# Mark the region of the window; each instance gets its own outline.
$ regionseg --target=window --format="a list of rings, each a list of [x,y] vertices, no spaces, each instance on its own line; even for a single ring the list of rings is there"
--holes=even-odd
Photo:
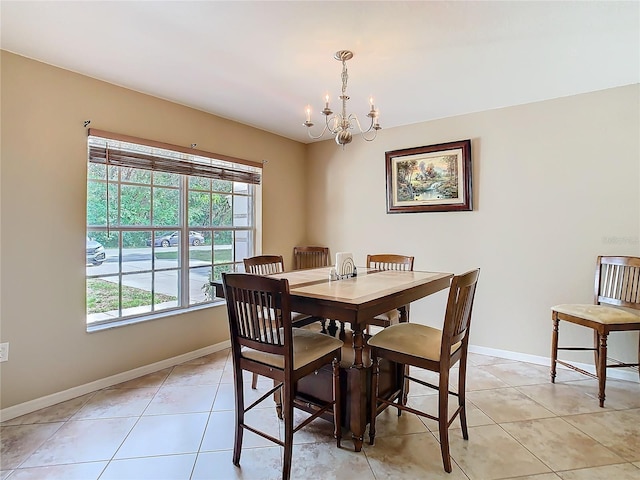
[[[89,153],[87,189],[87,325],[92,326],[147,319],[162,313],[180,311],[208,304],[214,301],[210,280],[220,280],[222,272],[243,271],[242,260],[256,251],[257,200],[261,169],[254,163],[202,152],[157,143],[93,130],[89,131],[88,149]]]

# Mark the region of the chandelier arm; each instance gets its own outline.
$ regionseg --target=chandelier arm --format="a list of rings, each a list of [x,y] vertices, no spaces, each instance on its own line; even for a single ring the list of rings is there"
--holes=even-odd
[[[354,121],[357,126],[360,133],[361,133],[364,140],[369,142],[374,140],[377,135],[377,129],[375,129],[374,124],[375,119],[371,116],[371,124],[367,130],[363,130],[359,121],[359,120],[355,114],[351,114],[349,117],[350,122]],[[367,138],[366,134],[372,131],[370,130],[374,130],[373,136]]]
[[[374,125],[374,120],[375,119],[371,118],[371,123],[368,129],[367,130],[363,130],[359,121],[358,117],[354,114],[350,114],[349,119],[350,122],[354,121],[357,126],[360,133],[362,134],[370,132],[373,129]]]
[[[322,131],[319,135],[315,136],[311,133],[310,127],[307,128],[307,132],[309,137],[314,140],[319,139],[325,134],[328,129],[328,125],[325,125]]]
[[[320,139],[327,131],[334,135],[335,135],[342,130],[341,126],[343,122],[341,114],[335,114],[330,116],[328,114],[325,118],[325,125],[321,133],[316,136],[311,133],[311,125],[308,125],[307,131],[310,138],[314,139]],[[335,122],[336,126],[335,128],[332,128],[330,124]]]
[[[368,131],[362,133],[362,137],[365,141],[369,142],[374,141],[377,135],[377,130],[374,130],[373,136],[371,138],[367,138],[366,134]]]
[[[334,115],[330,117],[326,116],[326,130],[328,130],[331,134],[335,135],[339,132],[341,131],[341,126],[343,122],[343,116],[339,114],[334,114]],[[330,127],[330,123],[334,123],[335,124],[335,128]]]

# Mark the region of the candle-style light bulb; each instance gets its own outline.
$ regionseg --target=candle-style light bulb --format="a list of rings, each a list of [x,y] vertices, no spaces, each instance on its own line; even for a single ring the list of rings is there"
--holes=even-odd
[[[372,111],[375,110],[374,99],[371,95],[369,98],[370,107]]]
[[[310,120],[311,113],[311,109],[310,106],[307,106],[306,109],[306,121],[309,122]]]
[[[325,96],[325,107],[328,108],[329,106],[329,96],[327,93]]]

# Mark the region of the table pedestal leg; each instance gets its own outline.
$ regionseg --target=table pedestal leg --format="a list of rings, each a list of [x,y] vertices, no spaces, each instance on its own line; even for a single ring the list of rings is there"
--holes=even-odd
[[[367,425],[366,412],[367,403],[366,386],[366,370],[363,368],[358,368],[354,366],[349,370],[350,406],[350,429],[352,433],[352,438],[354,445],[354,451],[360,452],[362,448],[365,430]]]
[[[367,369],[363,366],[364,330],[358,326],[353,326],[353,331],[354,363],[349,372],[350,406],[351,411],[350,426],[355,451],[358,452],[362,449],[364,434],[367,423]]]
[[[364,350],[364,333],[362,328],[354,327],[352,343],[354,360],[352,365],[341,368],[341,374],[343,381],[341,391],[343,406],[343,426],[351,431],[354,449],[357,453],[362,450],[365,432],[370,419],[370,389],[372,368],[369,362],[365,363],[366,357]],[[323,369],[320,375],[311,375],[302,379],[298,384],[298,392],[307,398],[316,398],[327,402],[326,394],[332,380],[329,369]],[[380,381],[382,391],[396,392],[399,388],[400,367],[382,361]],[[332,421],[331,417],[326,419]]]
[[[354,361],[353,366],[359,368],[363,368],[363,360],[364,336],[364,330],[360,327],[353,327],[353,335],[352,339],[354,352]]]

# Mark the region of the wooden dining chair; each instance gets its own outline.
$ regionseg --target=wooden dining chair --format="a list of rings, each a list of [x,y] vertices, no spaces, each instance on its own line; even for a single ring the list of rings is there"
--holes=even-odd
[[[294,270],[308,269],[326,267],[330,265],[329,252],[329,248],[320,246],[294,246]],[[320,322],[322,326],[322,332],[325,333],[332,330],[335,326],[335,321],[330,321],[329,329],[327,331],[327,319],[320,317],[315,317],[309,323],[316,321]]]
[[[551,382],[555,383],[557,363],[598,380],[598,397],[600,406],[604,408],[607,368],[640,367],[640,338],[638,349],[638,363],[626,363],[613,359],[607,359],[608,350],[607,343],[609,333],[619,331],[640,331],[640,258],[625,256],[599,256],[596,261],[594,304],[562,304],[551,307],[553,324],[551,358]],[[561,320],[593,329],[594,335],[594,347],[558,347],[559,325]],[[593,351],[595,362],[595,374],[586,371],[566,361],[558,359],[558,350]]]
[[[243,273],[223,273],[222,277],[229,319],[235,390],[235,437],[233,453],[233,464],[239,467],[244,430],[250,431],[284,447],[282,478],[289,480],[292,460],[293,434],[315,419],[328,413],[333,413],[334,433],[339,448],[341,440],[339,362],[343,342],[327,335],[293,327],[290,303],[289,284],[287,279],[278,279]],[[245,414],[277,391],[281,392],[282,404],[281,409],[284,422],[284,439],[280,440],[245,423]],[[303,402],[295,399],[297,381],[328,364],[332,365],[333,382],[331,400],[325,403],[313,403],[307,399]],[[274,379],[274,387],[249,406],[245,408],[243,376],[245,370]],[[293,423],[294,407],[304,406],[305,411],[314,410],[311,415],[295,427]]]
[[[381,270],[392,270],[413,271],[414,260],[414,256],[409,256],[394,254],[375,254],[371,255],[367,255],[367,261],[366,265],[368,269]],[[397,309],[382,314],[375,317],[368,324],[383,327],[387,327],[399,321],[399,314]],[[405,308],[408,316],[409,310],[408,304]],[[367,333],[370,333],[369,326],[367,326]]]
[[[448,428],[458,414],[459,415],[464,440],[468,440],[465,399],[467,356],[471,316],[479,272],[479,268],[453,277],[450,287],[444,321],[442,330],[415,323],[398,323],[382,330],[369,339],[373,364],[370,429],[370,443],[374,446],[376,419],[377,415],[389,406],[397,407],[399,416],[403,410],[434,420],[438,421],[441,451],[445,472],[452,472],[449,448]],[[400,390],[389,397],[381,398],[379,392],[380,362],[383,358],[402,365],[415,367],[439,373],[439,382],[437,386],[406,374],[405,368],[405,379],[415,382],[438,391],[438,412],[437,416],[409,407],[402,402],[405,381],[399,382]],[[458,393],[449,390],[449,371],[459,361]],[[448,401],[449,395],[458,396],[458,406],[452,416],[449,416]]]
[[[267,275],[284,272],[284,263],[282,255],[260,255],[247,258],[243,260],[245,272],[262,276]],[[300,327],[314,323],[318,318],[296,312],[292,312],[292,321],[295,326]],[[257,389],[258,376],[255,372],[252,377],[252,388]]]
[[[267,275],[284,272],[284,263],[282,255],[260,255],[243,259],[245,270],[248,273],[260,275]],[[295,326],[300,327],[311,324],[318,320],[318,318],[309,315],[296,312],[292,312],[292,320]]]
[[[296,246],[294,249],[294,268],[295,270],[325,267],[330,265],[329,258],[329,247],[311,246]]]
[[[245,270],[245,272],[260,275],[267,275],[284,272],[284,263],[282,255],[259,255],[243,259]]]

